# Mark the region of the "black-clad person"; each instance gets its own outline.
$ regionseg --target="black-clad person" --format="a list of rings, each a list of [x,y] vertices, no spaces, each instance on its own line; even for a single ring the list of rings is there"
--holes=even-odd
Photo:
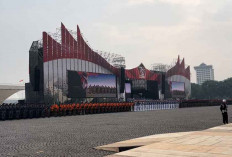
[[[224,98],[223,101],[220,107],[220,109],[222,113],[223,118],[223,122],[224,124],[228,124],[228,116],[227,107],[228,109],[226,102],[226,101]]]

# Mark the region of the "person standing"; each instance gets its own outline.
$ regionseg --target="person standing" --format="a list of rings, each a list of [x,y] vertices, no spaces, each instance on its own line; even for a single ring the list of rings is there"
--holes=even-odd
[[[227,107],[228,109],[226,102],[226,101],[224,98],[223,101],[220,107],[220,109],[222,113],[223,118],[223,122],[224,124],[228,124],[228,116]]]

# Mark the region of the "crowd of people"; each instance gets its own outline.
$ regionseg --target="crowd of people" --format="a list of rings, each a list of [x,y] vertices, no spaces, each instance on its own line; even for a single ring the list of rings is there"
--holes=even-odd
[[[0,105],[0,120],[5,120],[20,119],[33,118],[46,117],[50,117],[50,107],[49,105],[41,104],[13,104],[9,103],[11,104],[4,104]]]
[[[69,115],[76,114],[89,114],[104,113],[117,112],[132,111],[132,110],[134,103],[128,102],[118,102],[116,103],[84,103],[78,104],[80,103],[68,104],[60,104],[62,105],[55,104],[51,106],[51,112],[54,114],[60,115],[64,115],[69,114]]]
[[[134,111],[143,111],[154,110],[171,109],[179,108],[179,101],[175,100],[136,100],[135,103],[134,107]]]
[[[180,101],[174,100],[150,100],[144,99],[136,100],[134,99],[129,102],[115,102],[107,103],[103,102],[93,103],[81,103],[59,104],[48,105],[42,104],[4,104],[0,105],[0,120],[22,119],[31,118],[47,117],[54,116],[78,115],[92,114],[103,113],[117,112],[140,111],[156,110],[169,109],[173,109],[185,107],[211,106],[218,106],[222,104],[221,109],[220,107],[223,117],[223,123],[228,123],[227,104],[231,104],[232,102],[231,100],[226,101],[218,100],[184,100]]]
[[[119,112],[132,111],[133,109],[134,103],[130,102],[118,102],[116,103],[88,103],[60,104],[47,105],[43,104],[22,104],[24,105],[16,104],[4,104],[0,105],[0,120],[25,119],[28,118],[35,118],[44,117],[57,116],[76,115],[93,114],[100,113]]]

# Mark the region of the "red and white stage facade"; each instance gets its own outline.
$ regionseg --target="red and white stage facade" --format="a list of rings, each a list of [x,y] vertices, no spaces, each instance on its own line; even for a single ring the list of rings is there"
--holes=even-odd
[[[180,64],[180,59],[178,55],[178,59],[175,66],[168,70],[166,74],[166,80],[168,81],[170,88],[171,91],[172,89],[172,83],[174,83],[178,84],[183,83],[184,93],[185,94],[184,97],[188,99],[190,97],[191,93],[191,89],[190,74],[190,67],[189,65],[186,69],[185,67],[185,63],[184,59],[183,59]]]
[[[157,73],[151,71],[145,68],[145,66],[141,63],[138,67],[131,69],[126,69],[125,72],[125,78],[131,80],[148,80],[159,81],[159,76],[161,76]]]
[[[117,76],[119,75],[120,70],[114,67],[110,64],[101,56],[90,48],[84,40],[82,35],[78,26],[77,27],[77,38],[76,40],[61,22],[61,42],[57,41],[51,37],[47,32],[43,32],[43,44],[44,78],[44,100],[47,101],[46,103],[52,102],[63,103],[68,100],[67,93],[68,95],[67,72],[68,70],[88,72],[96,73],[109,74],[113,74]]]
[[[114,74],[117,78],[121,77],[120,76],[121,69],[115,67],[109,63],[101,56],[96,52],[88,46],[82,35],[78,26],[77,27],[77,38],[74,38],[65,26],[61,22],[61,39],[62,40],[58,41],[52,38],[52,36],[45,32],[43,32],[43,58],[44,90],[44,99],[45,103],[63,103],[69,101],[68,94],[68,70],[82,72],[86,72],[104,74]],[[177,63],[177,64],[167,72],[166,77],[169,83],[174,81],[185,83],[185,91],[188,98],[191,92],[190,75],[190,69],[188,66],[185,70],[185,66],[184,59],[180,64],[179,57]],[[160,84],[160,74],[156,73],[145,68],[143,64],[133,69],[125,69],[125,79],[132,80],[145,80],[158,81]],[[117,89],[118,97],[120,97],[119,86],[119,78],[117,80]]]

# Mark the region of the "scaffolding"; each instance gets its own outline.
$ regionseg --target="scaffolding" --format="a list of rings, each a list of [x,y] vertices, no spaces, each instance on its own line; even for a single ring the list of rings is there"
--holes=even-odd
[[[88,41],[83,34],[82,32],[81,35],[83,38],[85,42],[90,48],[91,49],[97,53],[101,56],[108,62],[112,65],[117,68],[121,68],[121,67],[125,68],[126,67],[125,62],[125,57],[122,57],[121,55],[113,53],[100,51],[96,50],[93,50],[89,44]],[[62,40],[61,35],[61,28],[56,28],[56,29],[55,33],[48,32],[49,35],[55,40],[59,43],[61,44]],[[69,32],[77,42],[78,39],[77,34],[77,31],[75,31],[68,29]],[[38,44],[39,48],[42,48],[43,46],[43,41],[41,38],[39,41],[38,39]]]
[[[157,63],[151,64],[151,70],[156,71],[162,72],[166,72],[176,65],[178,60],[177,59],[173,59],[173,61],[169,64]],[[185,64],[185,68],[189,66],[190,65]]]
[[[62,40],[61,35],[61,28],[56,28],[56,29],[55,33],[48,32],[49,35],[55,40],[59,43],[61,44]],[[72,31],[74,30],[67,29],[68,31],[76,41],[78,40],[77,37],[77,31]]]
[[[159,63],[155,63],[151,65],[151,70],[154,71],[162,72],[166,72],[173,66],[170,65]]]
[[[118,54],[108,52],[98,51],[96,50],[97,53],[101,56],[109,63],[114,66],[114,67],[119,68],[123,67],[124,68],[126,67],[125,62],[125,57],[122,56]]]

